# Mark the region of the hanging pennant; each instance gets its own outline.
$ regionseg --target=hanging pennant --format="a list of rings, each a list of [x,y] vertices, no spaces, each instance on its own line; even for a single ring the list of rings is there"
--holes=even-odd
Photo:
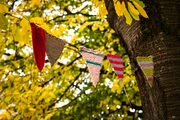
[[[49,60],[51,64],[52,67],[57,60],[62,52],[64,48],[64,46],[66,43],[64,40],[57,38],[54,36],[53,36],[46,32],[46,52]]]
[[[102,61],[104,57],[103,53],[101,53],[101,52],[86,48],[81,46],[80,49],[80,51],[83,57],[86,61],[88,69],[90,73],[90,77],[92,78],[92,82],[94,86],[95,88],[97,84],[97,83],[99,80],[100,70],[102,62]]]
[[[148,82],[151,87],[152,87],[153,81],[153,74],[154,68],[153,57],[152,56],[144,57],[139,57],[138,55],[137,59],[138,63],[142,70],[144,74],[145,75]]]
[[[123,78],[124,67],[122,58],[120,57],[122,56],[116,55],[108,54],[106,55],[107,59],[111,62],[110,63],[114,69],[116,74],[121,81],[122,81]],[[130,105],[131,103],[129,99],[128,95],[123,82],[122,82],[124,91],[128,100],[128,101]]]
[[[33,23],[30,23],[32,33],[32,37],[33,51],[36,64],[40,72],[42,69],[43,69],[45,61],[45,41],[46,43],[45,38],[45,30],[37,26]]]
[[[123,65],[123,61],[121,57],[122,56],[117,55],[107,54],[106,56],[110,62],[110,63],[114,69],[116,74],[121,81],[123,77],[124,66]]]

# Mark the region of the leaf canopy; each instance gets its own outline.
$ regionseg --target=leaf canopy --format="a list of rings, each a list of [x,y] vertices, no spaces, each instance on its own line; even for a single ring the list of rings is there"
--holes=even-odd
[[[105,8],[104,1],[94,0],[93,1],[87,0],[65,0],[61,1],[57,0],[13,0],[0,1],[0,9],[0,31],[0,92],[0,119],[13,119],[17,120],[22,119],[73,119],[77,120],[82,119],[121,119],[142,118],[142,111],[140,98],[136,81],[129,64],[129,60],[123,48],[119,45],[119,41],[112,29],[110,29],[106,19],[107,12]],[[30,22],[34,22],[51,34],[65,40],[69,43],[65,47],[62,54],[54,66],[50,66],[48,58],[46,58],[45,68],[39,73],[35,64],[32,49]],[[118,54],[123,57],[125,69],[124,74],[124,87],[128,95],[128,99],[123,88],[123,84],[119,81],[108,60],[105,58],[101,69],[100,80],[96,88],[93,88],[87,67],[77,48],[82,45],[92,49],[102,51],[105,53]],[[127,19],[131,19],[126,7],[126,12],[123,13]],[[138,11],[141,15],[142,14],[137,7]],[[131,7],[132,13],[135,13]]]

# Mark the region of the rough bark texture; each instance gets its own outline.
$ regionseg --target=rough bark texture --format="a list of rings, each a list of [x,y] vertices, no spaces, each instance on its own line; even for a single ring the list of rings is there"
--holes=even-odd
[[[179,28],[180,24],[180,9],[179,11],[180,2],[177,0],[152,0],[144,1],[146,5],[146,10],[149,16],[149,19],[145,19],[141,18],[141,21],[134,21],[132,25],[128,26],[125,22],[125,17],[118,17],[115,12],[113,2],[112,0],[105,0],[106,7],[108,11],[108,21],[111,28],[113,28],[118,35],[120,39],[120,44],[124,47],[126,51],[129,56],[133,70],[137,79],[138,85],[140,91],[145,120],[170,120],[174,119],[176,120],[180,120],[180,39],[180,32]],[[153,55],[154,67],[154,78],[152,87],[150,87],[142,71],[137,63],[136,56],[148,56]]]

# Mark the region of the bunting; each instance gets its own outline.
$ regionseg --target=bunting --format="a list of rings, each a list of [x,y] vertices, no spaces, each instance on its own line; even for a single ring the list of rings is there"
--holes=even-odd
[[[124,66],[123,65],[123,61],[121,57],[122,56],[116,55],[108,54],[106,55],[107,59],[111,62],[110,63],[114,69],[116,74],[121,81],[123,77]]]
[[[90,73],[90,77],[92,78],[92,82],[95,88],[97,84],[97,83],[99,80],[100,70],[103,58],[104,58],[104,56],[101,52],[86,48],[81,46],[80,49],[79,47],[81,53],[83,57],[86,61],[88,69]]]
[[[45,30],[37,26],[33,23],[30,23],[32,33],[32,37],[33,51],[36,64],[40,72],[42,69],[43,69],[45,61],[45,41],[46,43],[45,38]]]
[[[45,32],[45,30],[37,26],[33,23],[30,23],[32,31],[32,36],[33,50],[36,64],[40,72],[42,70],[45,62],[45,51],[51,64],[51,66],[53,66],[55,62],[56,62],[63,50],[66,43],[65,41],[49,34],[50,33]],[[83,47],[82,45],[79,49],[80,49],[80,52],[85,60],[86,60],[87,66],[90,73],[90,76],[92,80],[93,85],[96,87],[98,80],[99,82],[100,71],[102,63],[103,57],[104,59],[104,54],[98,51],[97,51]],[[107,54],[107,57],[115,71],[119,79],[122,81],[124,68],[123,63],[121,56],[117,55]]]
[[[147,56],[149,57],[137,57],[137,59],[138,63],[142,70],[144,74],[145,75],[148,82],[151,87],[152,87],[153,77],[154,65],[153,61],[153,57],[151,56]]]
[[[54,36],[53,36],[46,32],[46,53],[51,64],[52,67],[57,60],[62,52],[64,48],[64,46],[66,43],[64,40],[57,38]]]

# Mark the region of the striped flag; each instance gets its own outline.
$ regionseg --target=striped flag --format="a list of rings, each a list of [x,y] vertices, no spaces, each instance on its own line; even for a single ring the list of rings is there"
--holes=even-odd
[[[121,57],[122,56],[117,55],[107,54],[106,56],[110,62],[110,63],[114,69],[116,74],[121,81],[123,77],[124,66],[123,65],[123,61]]]
[[[148,82],[151,87],[152,87],[153,77],[154,68],[153,57],[152,56],[144,57],[139,57],[138,55],[137,59],[138,63],[142,70],[147,79]]]
[[[101,53],[101,52],[86,48],[81,46],[80,49],[79,47],[81,53],[83,57],[86,61],[88,69],[90,73],[90,77],[92,78],[92,82],[95,87],[96,87],[97,83],[99,80],[100,70],[102,62],[102,61],[104,57],[103,53]]]
[[[65,41],[54,36],[53,36],[46,32],[46,52],[49,60],[51,64],[52,67],[57,60],[62,52],[64,48],[64,46],[66,43]]]

